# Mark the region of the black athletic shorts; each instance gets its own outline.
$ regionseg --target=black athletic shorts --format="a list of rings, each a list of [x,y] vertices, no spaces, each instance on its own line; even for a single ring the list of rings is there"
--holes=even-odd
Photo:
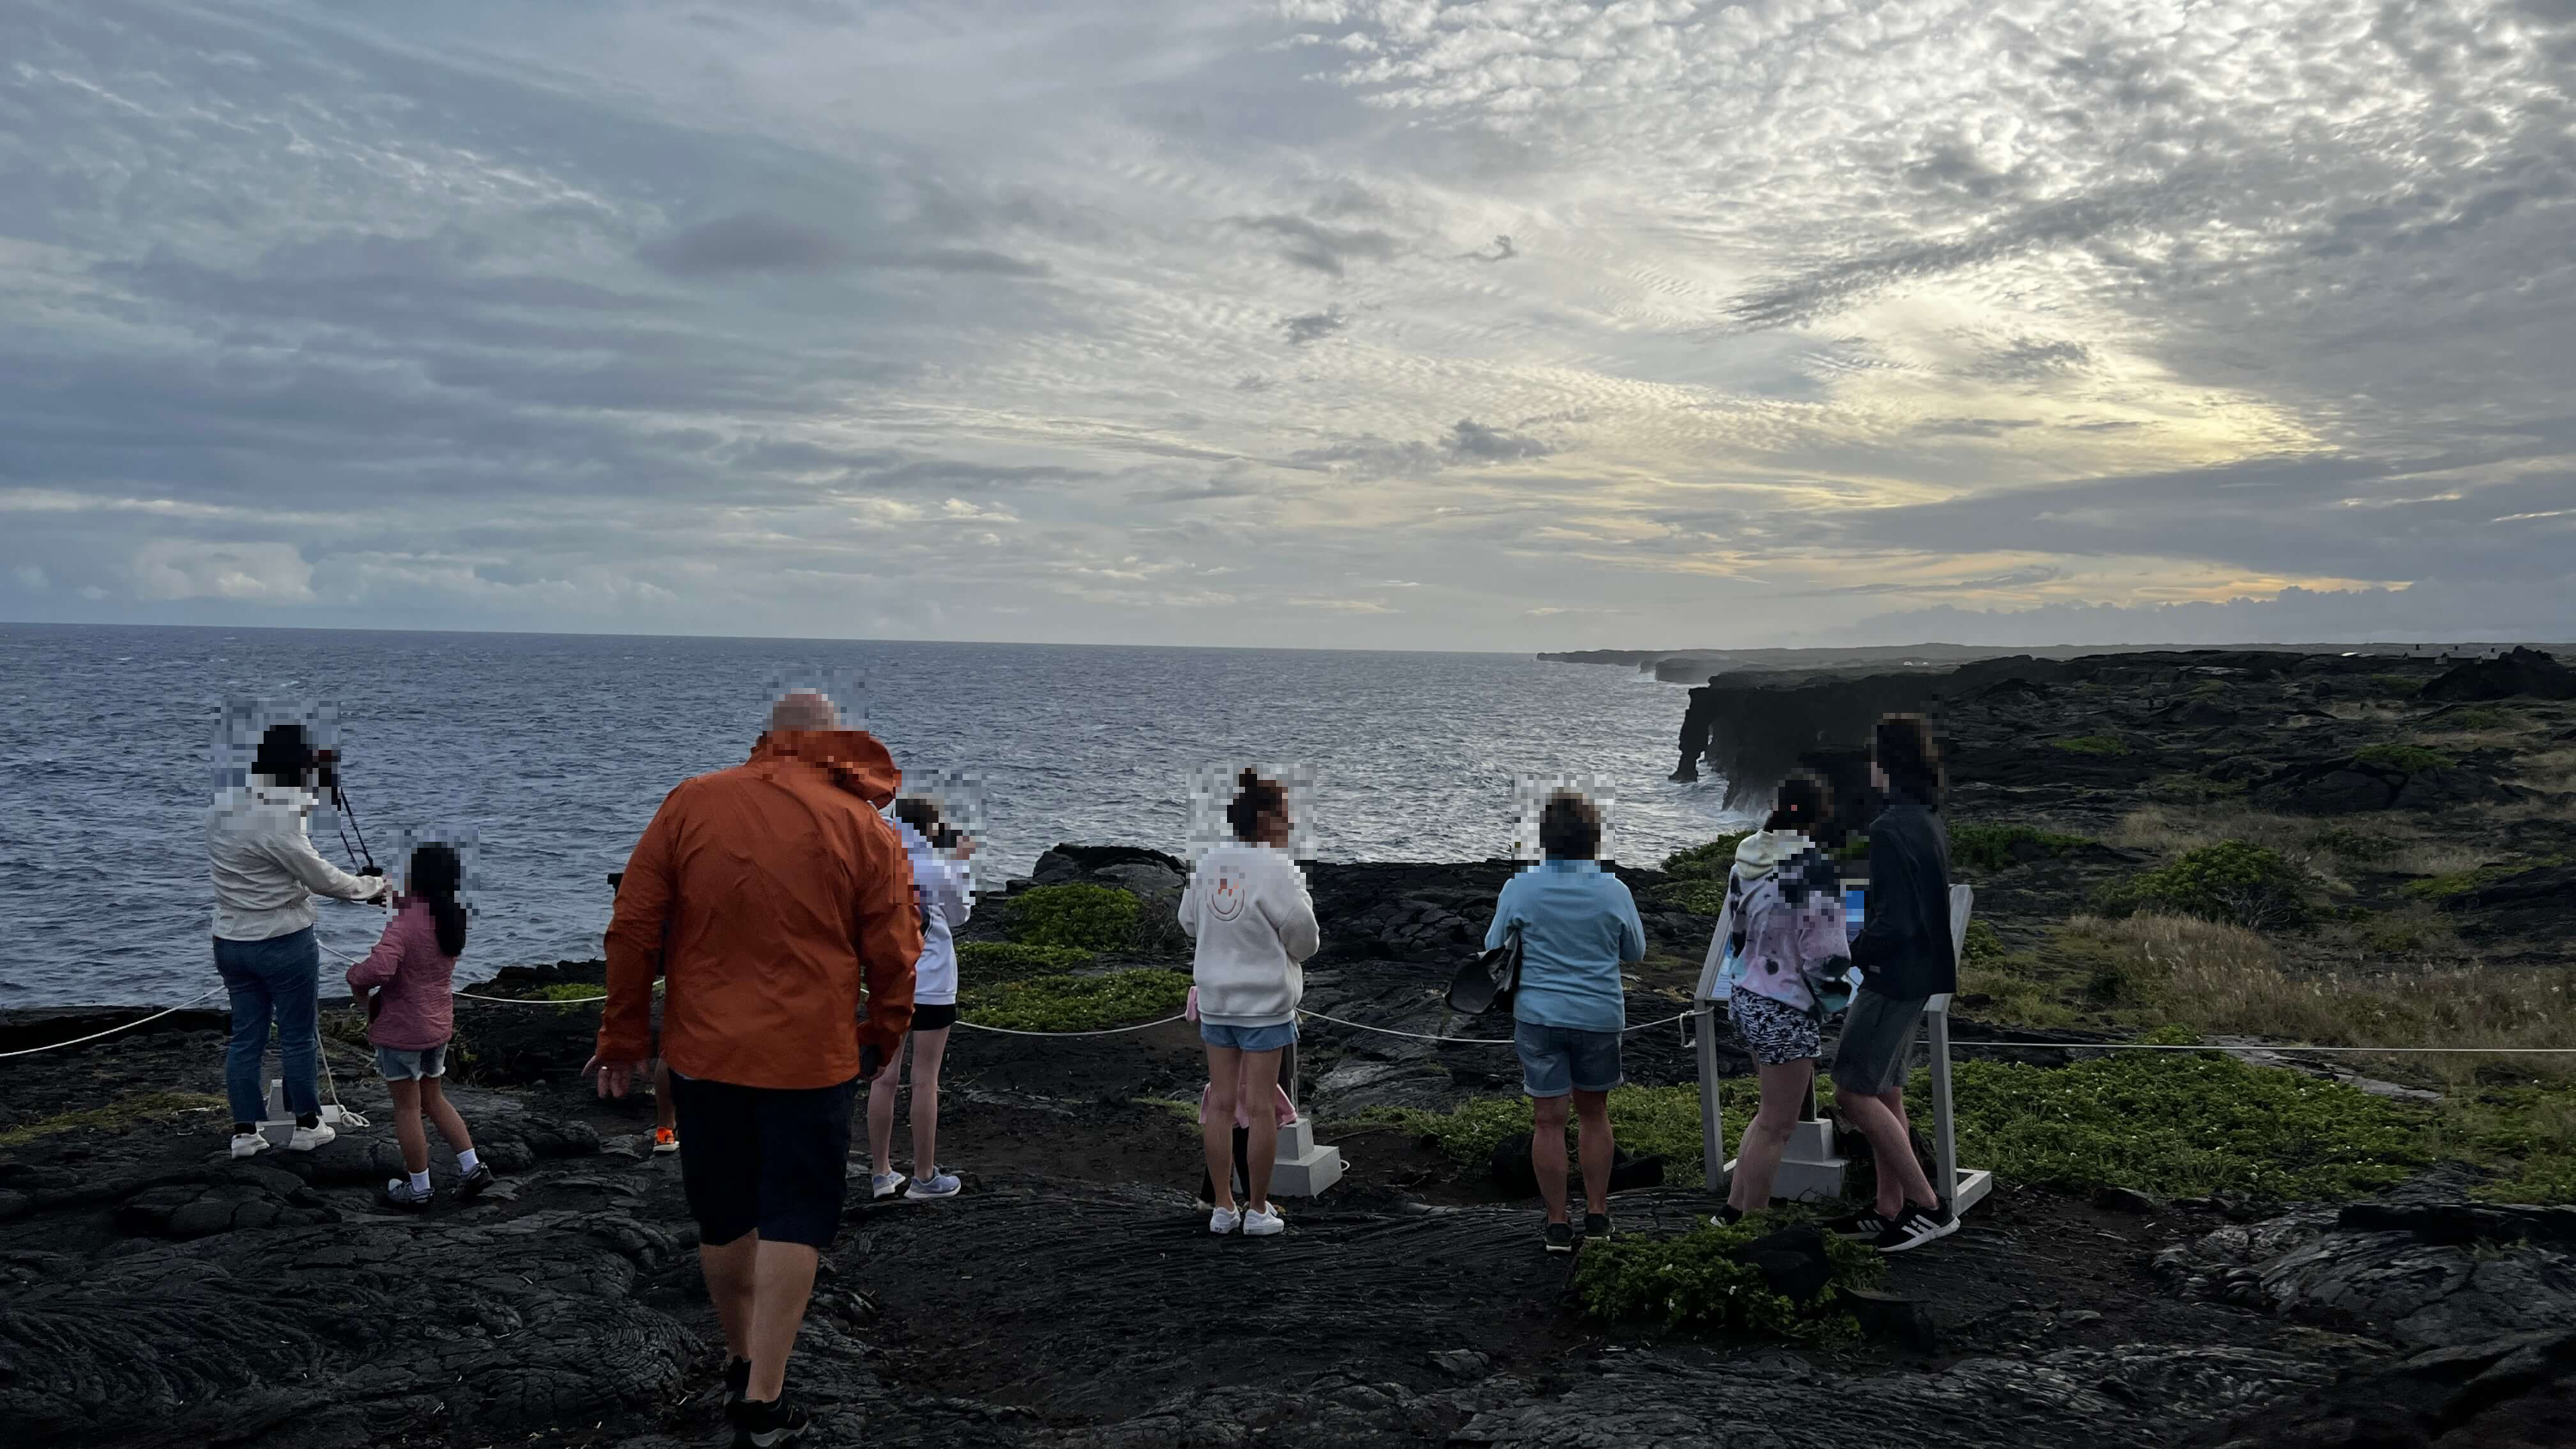
[[[828,1248],[842,1215],[856,1080],[819,1089],[765,1089],[692,1078],[671,1071],[685,1197],[703,1245],[721,1246],[756,1230],[762,1239]]]
[[[952,1027],[958,1022],[958,1007],[953,1003],[939,1004],[916,1004],[910,1029],[916,1031],[942,1030]]]

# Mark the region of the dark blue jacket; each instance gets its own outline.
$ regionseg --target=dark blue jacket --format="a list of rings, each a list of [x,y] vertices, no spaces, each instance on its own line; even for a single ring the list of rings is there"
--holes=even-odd
[[[1946,833],[1939,819],[1902,786],[1889,792],[1885,811],[1868,828],[1869,881],[1864,905],[1865,925],[1852,942],[1851,959],[1864,971],[1863,989],[1898,999],[1914,999],[1957,990],[1949,908],[1949,875]]]

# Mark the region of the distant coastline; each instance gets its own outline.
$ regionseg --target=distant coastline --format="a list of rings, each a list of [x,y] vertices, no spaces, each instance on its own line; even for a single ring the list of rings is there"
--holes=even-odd
[[[2319,655],[2365,654],[2437,659],[2487,657],[2525,646],[2564,656],[2576,652],[2576,644],[2532,641],[2423,643],[2378,641],[2361,643],[2130,644],[2120,645],[1987,646],[1936,643],[1815,648],[1694,648],[1663,650],[1600,649],[1540,652],[1540,661],[1628,667],[1653,674],[1660,682],[1698,685],[1719,674],[1769,672],[1841,673],[1846,671],[1939,673],[1974,661],[2014,657],[2061,660],[2109,654],[2186,652],[2197,650],[2256,651]]]

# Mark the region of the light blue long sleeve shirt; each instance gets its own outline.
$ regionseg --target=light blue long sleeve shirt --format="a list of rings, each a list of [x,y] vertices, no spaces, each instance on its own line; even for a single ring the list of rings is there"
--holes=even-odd
[[[1515,920],[1524,928],[1521,986],[1513,999],[1515,1020],[1566,1029],[1615,1032],[1626,1029],[1621,964],[1643,960],[1647,945],[1630,889],[1592,859],[1549,858],[1517,875],[1501,890],[1485,948],[1500,947]]]

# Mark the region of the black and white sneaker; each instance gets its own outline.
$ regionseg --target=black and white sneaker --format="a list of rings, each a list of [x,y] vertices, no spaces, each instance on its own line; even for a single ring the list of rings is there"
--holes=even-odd
[[[488,1164],[478,1161],[473,1171],[460,1177],[454,1195],[459,1202],[470,1201],[495,1184],[497,1178]]]
[[[1880,1254],[1892,1254],[1907,1251],[1956,1232],[1958,1225],[1955,1215],[1941,1209],[1927,1210],[1909,1201],[1874,1242]]]
[[[1584,1219],[1583,1236],[1587,1241],[1595,1240],[1606,1241],[1613,1237],[1614,1231],[1613,1221],[1607,1213],[1588,1213]]]
[[[1544,1248],[1547,1253],[1553,1255],[1571,1254],[1576,1249],[1572,1225],[1568,1222],[1549,1222],[1544,1229]]]
[[[723,1370],[724,1404],[728,1416],[735,1414],[747,1397],[752,1365],[748,1359],[734,1358],[729,1355]]]
[[[775,1449],[801,1440],[811,1425],[811,1414],[802,1407],[793,1403],[782,1393],[778,1399],[769,1401],[741,1400],[728,1411],[734,1427],[734,1449]]]
[[[1844,1239],[1875,1242],[1887,1232],[1891,1219],[1873,1209],[1865,1209],[1861,1211],[1826,1220],[1821,1226],[1825,1232]]]

